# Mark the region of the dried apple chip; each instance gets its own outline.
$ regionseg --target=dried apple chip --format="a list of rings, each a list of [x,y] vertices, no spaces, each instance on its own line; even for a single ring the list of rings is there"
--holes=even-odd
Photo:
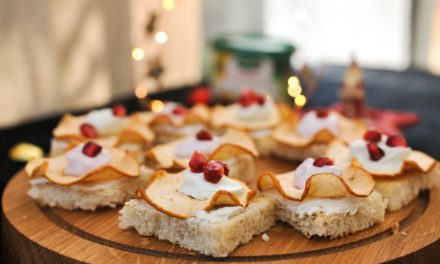
[[[258,152],[252,140],[245,132],[234,129],[228,129],[224,134],[219,137],[221,142],[220,146],[209,155],[209,160],[213,159],[222,160],[229,158],[242,153],[247,153],[255,157],[258,157]],[[159,164],[160,168],[166,169],[175,167],[180,168],[187,168],[188,166],[189,158],[185,159],[176,157],[175,153],[176,149],[182,141],[186,139],[186,137],[175,141],[154,147],[146,152],[146,157],[155,161]]]
[[[339,136],[334,135],[327,129],[323,129],[317,132],[314,136],[310,137],[303,137],[297,133],[297,122],[299,121],[285,123],[276,128],[273,135],[274,140],[282,144],[294,147],[306,147],[314,143],[328,143],[337,138],[345,142],[349,142],[355,139],[362,137],[367,128],[363,122],[359,120],[350,120],[346,118],[339,114],[335,113],[338,117],[339,123]]]
[[[231,179],[241,184],[245,190],[245,192],[239,196],[224,190],[219,190],[208,200],[198,200],[178,191],[179,187],[182,185],[183,179],[182,173],[171,174],[164,171],[158,171],[151,179],[146,189],[138,189],[135,196],[139,199],[143,199],[157,210],[172,217],[183,219],[187,219],[193,216],[200,210],[209,210],[216,206],[240,206],[247,207],[250,201],[255,196],[256,191],[251,189],[244,183],[235,179]]]
[[[343,197],[351,194],[351,195],[359,197],[366,197],[374,190],[375,183],[371,175],[364,170],[350,167],[343,170],[341,176],[329,173],[322,173],[313,175],[307,180],[304,189],[295,188],[294,183],[295,172],[293,171],[281,174],[274,174],[270,172],[266,172],[259,177],[257,183],[258,188],[263,191],[274,188],[285,198],[291,200],[301,201],[308,197],[331,198]]]
[[[268,118],[261,119],[255,120],[243,120],[236,117],[237,113],[239,110],[239,104],[233,104],[228,106],[218,106],[214,107],[211,117],[211,121],[213,126],[217,128],[228,127],[247,130],[256,130],[260,129],[273,128],[278,125],[281,119],[280,113],[278,107],[273,107]]]
[[[127,177],[132,178],[139,176],[139,165],[133,157],[118,149],[107,149],[108,152],[112,159],[110,163],[101,167],[95,169],[81,176],[74,176],[66,174],[64,170],[67,164],[67,160],[64,155],[50,158],[40,158],[29,161],[25,168],[25,171],[30,178],[46,177],[50,182],[60,185],[68,186],[80,182],[96,182],[121,178]]]

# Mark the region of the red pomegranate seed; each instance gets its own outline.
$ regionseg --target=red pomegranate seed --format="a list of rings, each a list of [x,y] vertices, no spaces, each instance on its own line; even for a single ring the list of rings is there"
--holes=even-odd
[[[90,142],[85,143],[84,147],[83,145],[82,153],[87,156],[91,158],[95,157],[101,152],[102,148],[100,145],[92,141],[88,141]]]
[[[127,111],[124,105],[120,104],[116,104],[118,105],[114,105],[112,108],[113,115],[119,117],[123,117],[127,115]]]
[[[329,113],[330,112],[326,109],[318,109],[314,112],[316,112],[316,116],[319,118],[324,118],[328,117]]]
[[[212,135],[207,131],[205,130],[201,130],[196,134],[196,138],[199,140],[208,141],[213,139]]]
[[[384,151],[375,143],[373,142],[367,142],[367,148],[369,152],[370,158],[371,160],[376,161],[380,160],[384,155]]]
[[[380,133],[376,130],[369,130],[365,132],[364,137],[363,135],[364,140],[371,142],[375,142],[376,143],[380,141],[381,139],[381,133]]]
[[[189,166],[192,172],[197,173],[199,173],[203,171],[204,165],[206,161],[206,159],[204,155],[199,151],[195,151],[192,156],[189,162]]]
[[[264,105],[265,101],[265,97],[261,95],[257,95],[259,96],[256,98],[257,103],[260,105]]]
[[[250,106],[253,102],[253,99],[249,97],[241,96],[238,101],[239,103],[242,107],[246,107]]]
[[[229,169],[230,171],[229,165],[221,161],[215,161],[218,163],[222,165],[224,170],[224,175],[229,176]]]
[[[181,115],[185,114],[187,110],[186,109],[184,106],[179,105],[177,106],[173,109],[172,113],[176,115]]]
[[[327,157],[321,157],[317,159],[316,159],[313,164],[314,166],[319,167],[330,166],[334,164],[333,160]]]
[[[212,183],[218,183],[224,174],[224,168],[221,164],[216,161],[210,161],[207,163],[205,163],[203,170],[205,180]]]
[[[399,135],[393,135],[389,136],[386,142],[387,145],[391,147],[406,147],[408,146],[406,141],[405,138]]]
[[[86,123],[85,123],[80,126],[80,131],[83,136],[87,138],[93,138],[97,137],[97,132],[93,125]]]

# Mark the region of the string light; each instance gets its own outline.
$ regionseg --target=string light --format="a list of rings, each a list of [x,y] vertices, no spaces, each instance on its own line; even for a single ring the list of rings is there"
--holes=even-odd
[[[298,78],[294,76],[291,76],[288,80],[288,85],[287,92],[289,96],[294,97],[295,97],[301,94],[302,93],[302,89]]]
[[[148,91],[147,87],[142,85],[138,85],[135,90],[135,95],[138,99],[142,99],[146,97],[148,95]]]
[[[155,34],[155,39],[157,43],[162,44],[166,43],[168,39],[168,36],[166,32],[160,31]]]
[[[175,4],[174,0],[163,0],[162,2],[162,6],[165,10],[169,11],[173,9],[175,5]]]
[[[151,110],[155,113],[162,111],[164,107],[164,103],[160,100],[152,100],[151,103]]]
[[[306,103],[307,102],[307,98],[303,95],[301,95],[303,94],[296,96],[294,100],[295,105],[299,107],[303,107]]]
[[[133,59],[137,61],[141,61],[144,58],[145,54],[143,50],[144,49],[139,48],[135,48],[133,49],[131,54]]]

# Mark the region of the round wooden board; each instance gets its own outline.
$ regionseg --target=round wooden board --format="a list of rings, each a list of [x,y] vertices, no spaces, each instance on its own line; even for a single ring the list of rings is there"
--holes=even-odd
[[[19,172],[8,184],[4,192],[2,201],[3,209],[3,245],[8,258],[14,261],[38,263],[60,262],[69,263],[74,261],[95,262],[155,263],[159,261],[166,263],[201,262],[207,261],[236,262],[268,262],[287,263],[292,261],[312,263],[359,263],[382,262],[404,257],[404,260],[416,259],[428,261],[439,259],[440,237],[440,213],[437,206],[440,201],[440,192],[436,190],[420,194],[417,200],[399,212],[387,214],[384,222],[365,231],[340,239],[331,240],[320,238],[307,239],[288,225],[280,222],[266,233],[270,236],[269,242],[264,242],[259,235],[248,243],[239,247],[227,258],[217,259],[200,255],[186,250],[170,243],[153,238],[140,236],[133,230],[122,230],[118,228],[118,212],[120,208],[112,209],[100,209],[95,212],[69,211],[40,207],[26,195],[29,185],[24,172]],[[261,172],[270,168],[276,172],[291,170],[294,166],[288,163],[274,160],[259,160],[257,170]],[[392,223],[399,223],[400,231],[393,235],[390,230]]]

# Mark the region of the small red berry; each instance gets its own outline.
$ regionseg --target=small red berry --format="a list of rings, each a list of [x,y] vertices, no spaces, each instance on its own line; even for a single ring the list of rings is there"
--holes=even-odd
[[[185,114],[187,110],[186,109],[184,106],[179,105],[177,106],[173,109],[172,113],[176,115],[181,115]]]
[[[197,173],[199,173],[203,171],[206,160],[205,156],[199,151],[195,151],[192,156],[189,162],[189,166],[192,172]]]
[[[102,148],[100,145],[92,141],[88,141],[90,142],[85,143],[83,147],[82,152],[83,154],[91,158],[95,157],[101,152]]]
[[[373,142],[367,142],[367,148],[369,152],[370,158],[371,160],[376,161],[380,160],[384,155],[384,151],[375,143]]]
[[[230,171],[229,165],[221,161],[215,161],[218,163],[222,165],[224,170],[224,175],[229,176],[229,169]]]
[[[320,118],[327,118],[329,114],[329,110],[325,109],[317,109],[315,112],[317,117]]]
[[[196,138],[199,140],[208,141],[213,139],[212,135],[207,131],[205,130],[201,130],[196,134]]]
[[[86,123],[85,123],[80,126],[80,131],[83,136],[87,138],[93,138],[97,137],[97,132],[94,126],[90,124]]]
[[[258,104],[262,106],[263,105],[265,104],[265,100],[266,100],[264,96],[260,95],[259,95],[256,100]]]
[[[207,182],[215,183],[219,182],[222,177],[224,174],[224,168],[221,164],[216,161],[210,161],[207,163],[205,163],[203,170],[205,180],[209,181]]]
[[[112,108],[113,115],[119,117],[123,117],[127,115],[127,111],[124,105],[120,104],[116,104],[118,105],[114,105]]]
[[[253,99],[251,97],[241,96],[240,97],[238,101],[239,103],[242,107],[247,107],[251,105],[253,103]]]
[[[403,137],[399,135],[393,135],[389,136],[386,142],[387,145],[391,147],[407,147],[407,143],[404,137]]]
[[[327,157],[321,157],[317,159],[313,162],[313,165],[317,167],[332,166],[334,164],[333,160]]]
[[[371,142],[377,143],[378,142],[381,140],[381,133],[380,133],[376,130],[369,130],[365,132],[364,137],[363,135],[364,140]]]

